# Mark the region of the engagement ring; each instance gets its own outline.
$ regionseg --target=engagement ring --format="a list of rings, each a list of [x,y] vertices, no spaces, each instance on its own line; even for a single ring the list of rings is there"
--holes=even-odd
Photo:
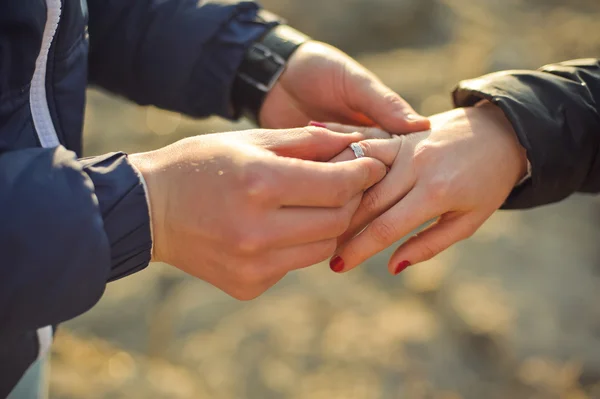
[[[350,146],[350,147],[354,153],[357,159],[365,157],[365,154],[362,148],[359,143],[352,143]]]

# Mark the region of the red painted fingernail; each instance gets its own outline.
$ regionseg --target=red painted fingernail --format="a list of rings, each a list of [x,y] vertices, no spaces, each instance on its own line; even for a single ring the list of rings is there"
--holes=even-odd
[[[394,272],[394,275],[398,275],[410,266],[411,266],[411,262],[407,261],[401,261],[397,266]]]
[[[310,126],[322,128],[327,128],[327,126],[321,122],[311,121],[309,124]]]
[[[330,261],[330,266],[331,270],[337,273],[339,273],[343,271],[345,266],[345,264],[342,258],[338,256],[334,256]]]

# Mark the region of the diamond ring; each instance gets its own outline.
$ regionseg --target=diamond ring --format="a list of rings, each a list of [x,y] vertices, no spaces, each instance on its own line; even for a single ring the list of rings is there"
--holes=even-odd
[[[365,154],[363,148],[357,143],[352,143],[350,146],[350,147],[354,153],[357,159],[365,157]]]

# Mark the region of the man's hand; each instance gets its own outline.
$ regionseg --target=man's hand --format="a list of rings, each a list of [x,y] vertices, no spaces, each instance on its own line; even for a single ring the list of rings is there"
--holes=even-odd
[[[336,247],[336,238],[346,230],[365,190],[380,180],[386,173],[384,164],[372,158],[333,164],[313,161],[325,161],[342,152],[349,144],[366,137],[358,133],[347,135],[313,127],[274,132],[262,130],[194,137],[153,152],[134,155],[129,157],[143,175],[147,184],[151,209],[154,240],[153,259],[171,264],[218,287],[236,298],[246,300],[258,296],[292,270],[316,264],[332,255]]]
[[[289,61],[286,70],[267,97],[260,113],[260,125],[269,128],[278,128],[304,126],[311,120],[327,122],[336,122],[366,126],[378,125],[390,133],[397,134],[427,130],[430,125],[428,119],[417,114],[410,105],[357,62],[337,49],[319,42],[307,42],[300,47]]]

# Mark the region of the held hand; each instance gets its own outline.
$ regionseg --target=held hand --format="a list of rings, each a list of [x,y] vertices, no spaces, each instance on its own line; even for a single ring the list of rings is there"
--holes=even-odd
[[[432,130],[405,136],[397,136],[389,140],[368,140],[360,143],[367,157],[378,158],[392,169],[385,179],[365,194],[350,227],[340,240],[340,246],[331,261],[332,270],[340,272],[350,270],[365,260],[388,247],[430,220],[437,219],[435,223],[400,246],[390,259],[388,266],[391,273],[398,274],[410,265],[428,260],[455,243],[470,236],[501,206],[515,186],[526,175],[527,163],[525,151],[520,145],[512,128],[500,109],[491,104],[476,108],[458,109],[432,117]],[[336,160],[354,159],[352,152],[344,152]],[[333,130],[345,130],[340,126],[328,125]]]
[[[260,118],[261,127],[280,128],[306,125],[311,120],[336,122],[366,126],[378,125],[388,132],[398,134],[429,129],[429,121],[415,112],[409,104],[353,59],[335,48],[319,42],[309,42],[302,45],[291,58],[283,75],[267,97],[261,111]]]
[[[151,207],[154,241],[154,260],[169,263],[216,286],[236,298],[246,300],[258,296],[292,270],[312,265],[331,256],[336,247],[336,238],[346,230],[365,190],[381,179],[385,173],[385,167],[379,160],[367,159],[335,164],[288,158],[294,156],[305,159],[328,160],[353,142],[365,137],[359,133],[347,135],[315,128],[272,132],[260,130],[237,133],[217,134],[186,139],[154,152],[132,155],[131,160],[139,168],[147,183]]]

